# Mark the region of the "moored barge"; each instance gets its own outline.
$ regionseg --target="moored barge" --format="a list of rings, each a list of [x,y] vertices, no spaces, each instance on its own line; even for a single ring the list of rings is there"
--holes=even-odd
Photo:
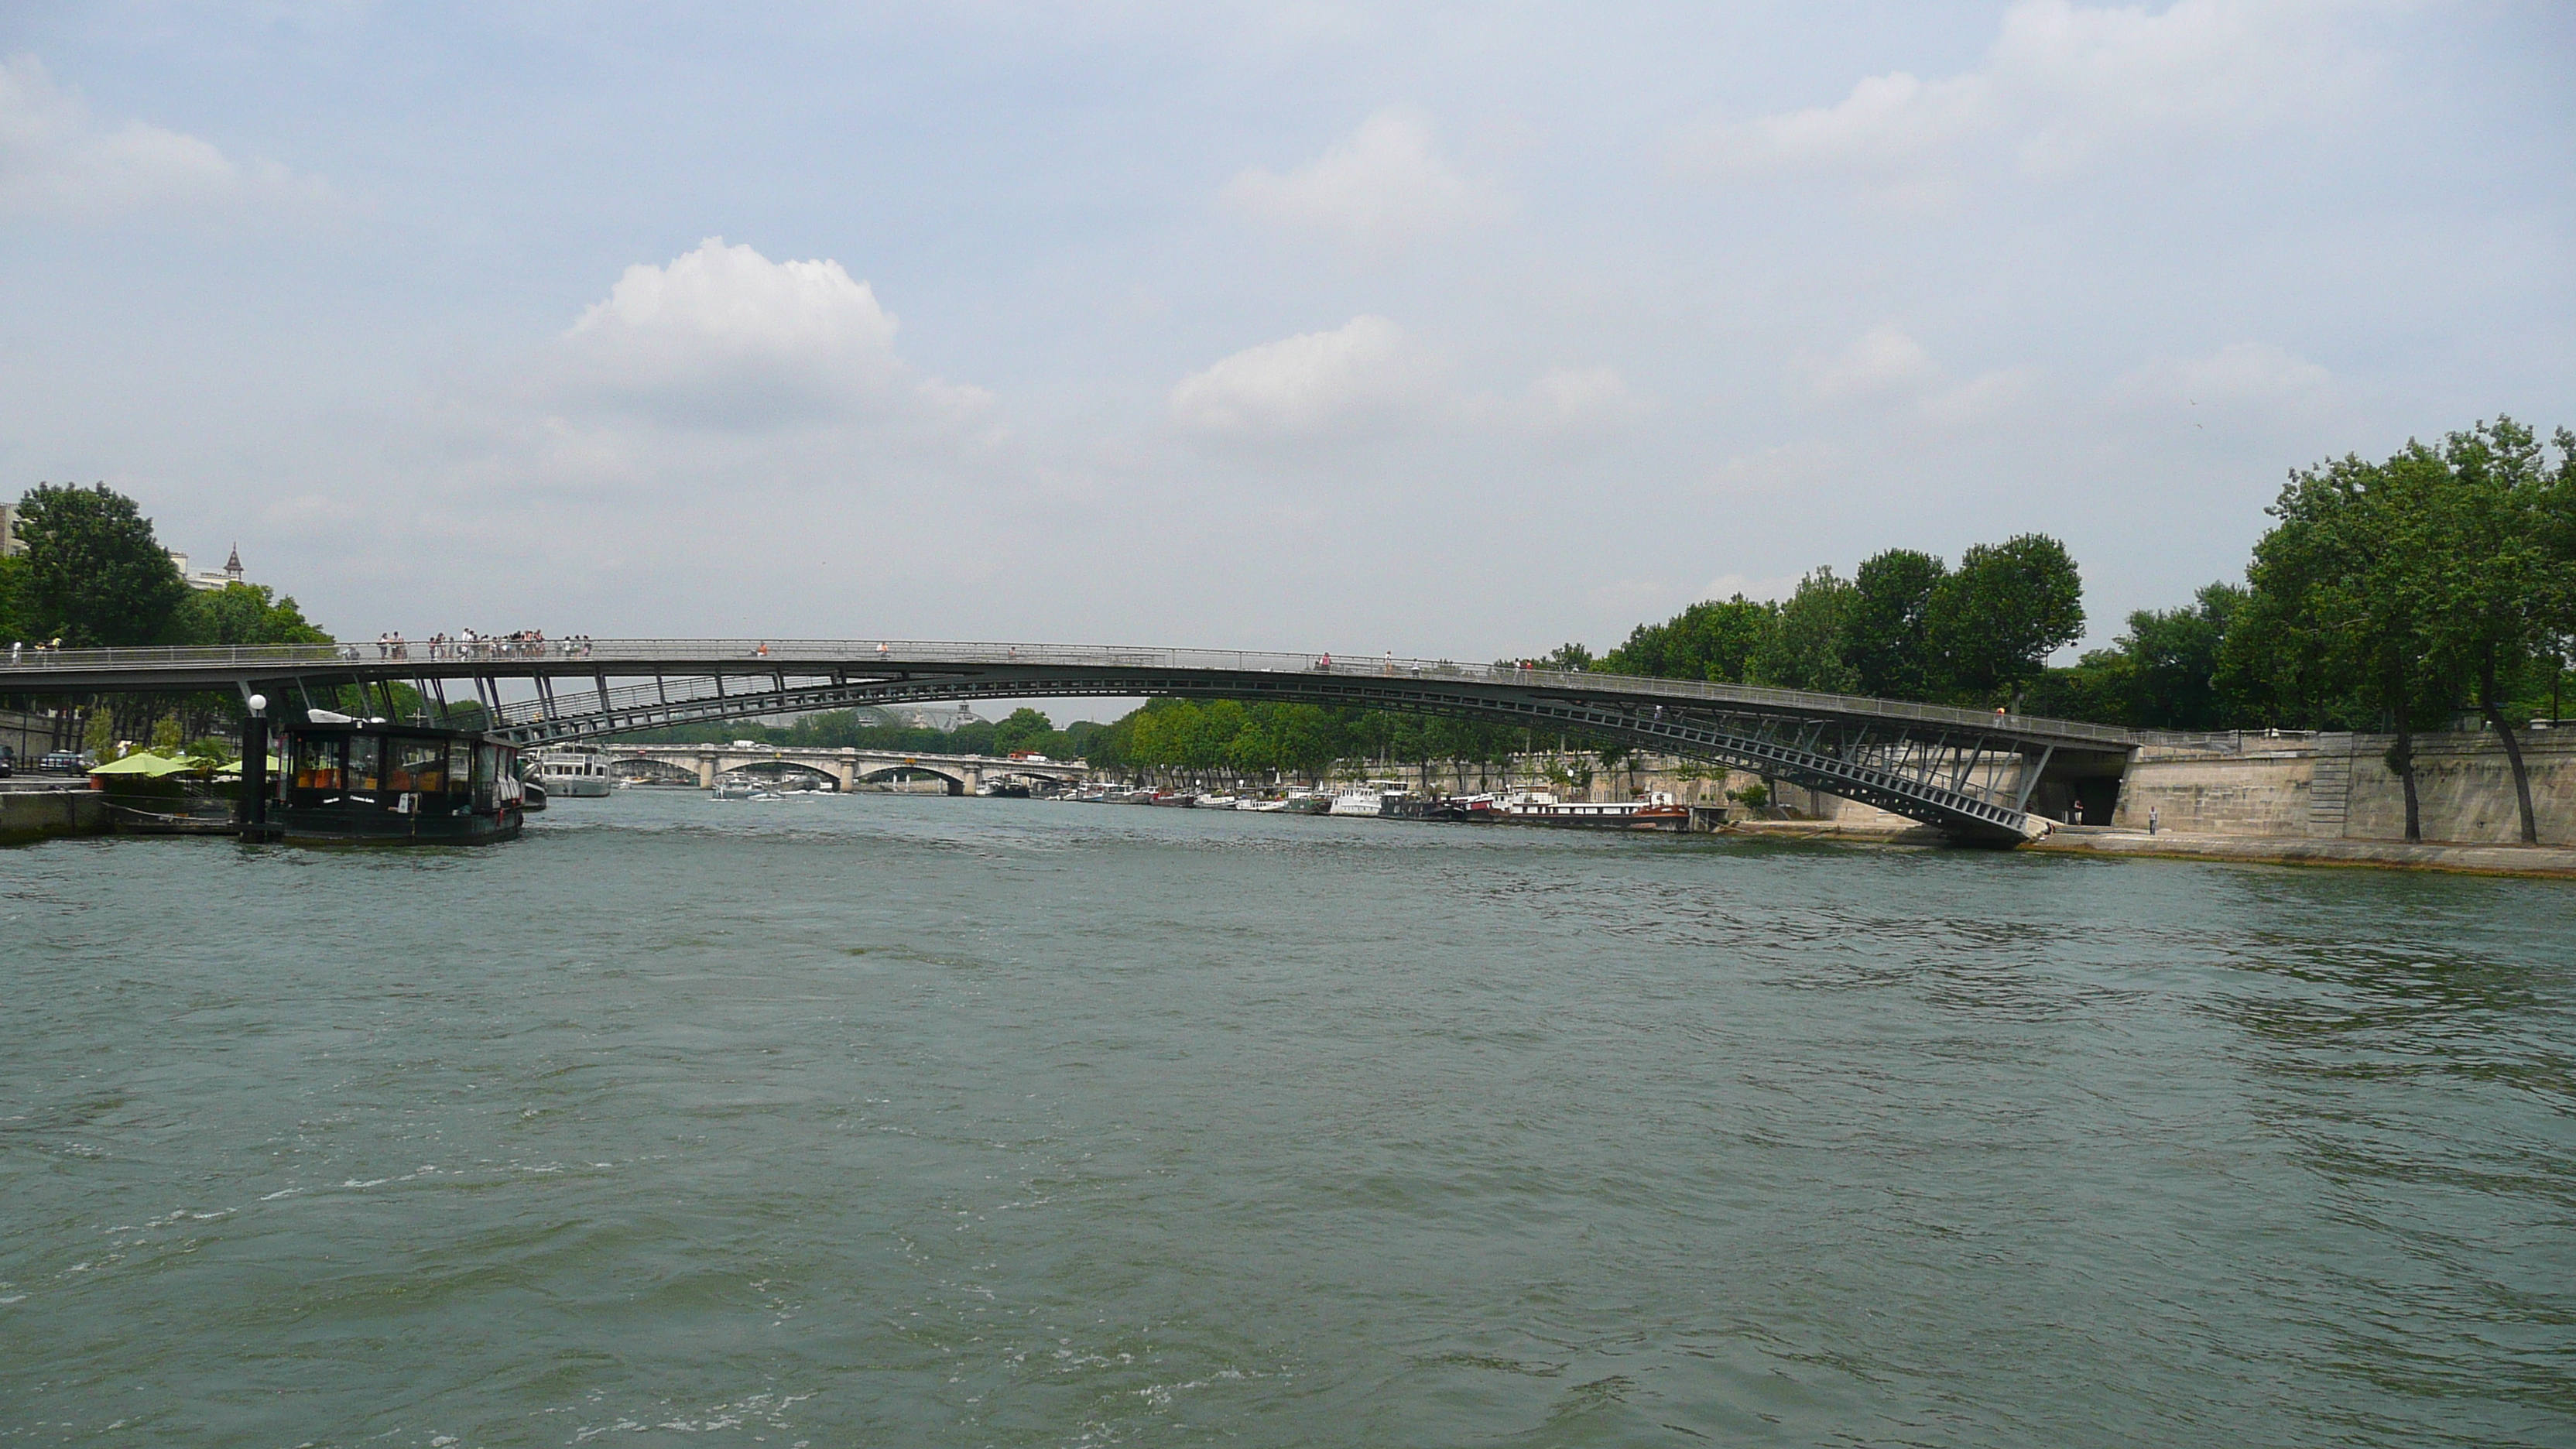
[[[278,721],[277,775],[273,781],[245,781],[243,838],[306,843],[473,844],[517,838],[532,801],[520,778],[517,746],[476,732],[345,716],[316,709],[301,721]]]

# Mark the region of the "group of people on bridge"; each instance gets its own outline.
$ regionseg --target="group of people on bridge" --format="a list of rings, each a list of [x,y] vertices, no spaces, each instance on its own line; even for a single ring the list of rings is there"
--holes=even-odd
[[[506,658],[588,658],[593,650],[590,635],[574,635],[550,642],[540,629],[519,630],[506,635],[480,634],[465,628],[453,636],[438,632],[424,642],[427,658],[440,661]],[[380,633],[375,643],[379,660],[409,660],[411,645],[399,631]],[[358,646],[349,645],[342,648],[343,658],[359,659]]]

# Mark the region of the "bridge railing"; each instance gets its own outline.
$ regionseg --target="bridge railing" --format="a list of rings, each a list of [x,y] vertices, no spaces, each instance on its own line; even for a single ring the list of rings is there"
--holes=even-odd
[[[2120,749],[2138,742],[2138,732],[2113,726],[1903,701],[1756,686],[1554,670],[1516,663],[1481,664],[1442,659],[1153,647],[864,639],[643,639],[549,640],[536,646],[481,640],[471,649],[456,643],[216,646],[12,652],[0,666],[0,693],[45,692],[45,676],[191,668],[227,679],[347,666],[368,676],[400,678],[414,666],[426,673],[733,675],[779,672],[811,679],[823,673],[866,673],[875,667],[934,672],[942,667],[1072,669],[1109,674],[1198,671],[1483,683],[1596,695],[1613,693],[1698,707],[1877,718],[1899,723],[2005,735],[2038,735]],[[641,702],[648,688],[612,689],[617,702]]]

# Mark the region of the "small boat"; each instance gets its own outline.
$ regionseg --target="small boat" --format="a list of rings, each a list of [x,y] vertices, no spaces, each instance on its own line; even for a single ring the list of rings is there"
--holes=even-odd
[[[549,798],[604,798],[616,787],[604,750],[592,745],[558,745],[536,753],[527,777],[544,788]]]
[[[1385,814],[1389,797],[1403,795],[1401,783],[1388,781],[1364,781],[1346,788],[1332,797],[1325,813],[1336,816],[1375,817]]]
[[[1655,791],[1627,801],[1583,802],[1562,802],[1550,791],[1528,790],[1506,796],[1493,817],[1510,823],[1618,829],[1679,830],[1687,826],[1689,809],[1668,792]]]
[[[1329,813],[1335,797],[1321,792],[1302,790],[1293,790],[1280,802],[1285,813],[1308,815],[1323,815]]]
[[[1148,803],[1155,806],[1175,808],[1194,808],[1198,802],[1198,797],[1194,793],[1178,792],[1153,794]]]
[[[1199,809],[1233,810],[1241,808],[1236,797],[1228,795],[1200,796],[1196,803]]]
[[[719,778],[711,791],[712,799],[730,801],[751,800],[763,792],[761,786],[747,778],[728,776]]]

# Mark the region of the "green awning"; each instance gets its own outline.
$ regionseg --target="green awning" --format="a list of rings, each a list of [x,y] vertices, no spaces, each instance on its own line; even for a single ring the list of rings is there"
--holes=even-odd
[[[91,775],[161,778],[176,774],[196,772],[200,767],[195,761],[183,758],[167,758],[149,751],[141,751],[117,760],[102,763],[89,771]]]

